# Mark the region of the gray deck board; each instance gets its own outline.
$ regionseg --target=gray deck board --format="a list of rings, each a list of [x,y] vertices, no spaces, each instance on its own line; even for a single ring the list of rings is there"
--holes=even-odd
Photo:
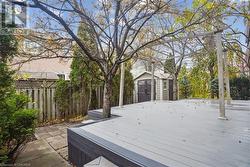
[[[120,117],[105,121],[96,123],[78,128],[115,144],[131,151],[170,167],[184,167],[189,166],[196,167],[215,167],[219,166],[232,167],[250,167],[250,101],[241,101],[233,102],[233,106],[227,106],[226,110],[229,121],[218,120],[218,104],[211,104],[207,101],[195,100],[189,100],[187,101],[163,102],[164,101],[142,103],[125,106],[124,108],[113,108],[112,112]]]
[[[131,145],[135,145],[138,147],[144,148],[143,145],[146,145],[150,152],[150,150],[154,150],[158,153],[161,149],[163,151],[162,155],[167,156],[165,155],[171,154],[169,155],[174,154],[176,157],[181,156],[181,158],[186,159],[192,159],[193,156],[197,158],[197,160],[193,159],[195,161],[199,162],[200,161],[205,162],[209,165],[211,160],[218,161],[217,164],[221,161],[222,161],[222,164],[228,162],[223,161],[219,158],[221,156],[217,156],[213,158],[212,157],[208,158],[207,156],[208,154],[212,154],[215,150],[211,147],[210,149],[205,146],[196,145],[191,143],[188,143],[188,145],[183,144],[184,141],[174,141],[167,140],[163,141],[158,140],[154,140],[154,138],[150,138],[150,142],[141,141],[139,142],[135,142]],[[107,136],[109,135],[101,130],[93,129],[92,129],[99,133],[99,135],[104,136],[105,136],[106,140],[107,138],[113,141],[112,136]],[[117,137],[118,139],[119,140],[126,143],[126,140],[129,136],[124,135],[122,136]],[[144,137],[145,141],[149,141],[149,137]],[[162,146],[166,146],[164,147],[162,149]],[[189,142],[187,141],[185,141],[185,142]],[[224,157],[226,156],[225,154]]]
[[[205,146],[198,145],[188,143],[187,149],[183,151],[183,141],[177,139],[178,142],[172,141],[172,143],[168,140],[165,139],[165,143],[159,140],[154,140],[153,136],[152,138],[151,138],[146,135],[145,136],[140,133],[138,135],[133,137],[141,137],[143,136],[144,141],[140,141],[138,142],[134,140],[132,147],[134,147],[134,146],[146,149],[147,147],[147,151],[157,154],[157,153],[167,158],[176,157],[173,159],[177,160],[182,159],[182,163],[187,162],[189,162],[184,164],[191,164],[191,166],[201,166],[200,162],[204,162],[203,166],[205,166],[205,164],[211,164],[207,166],[215,166],[210,163],[212,161],[217,161],[216,164],[221,166],[226,164],[230,162],[232,160],[236,162],[238,163],[238,161],[234,160],[238,157],[239,153],[233,156],[237,156],[233,160],[232,157],[232,153],[228,154],[231,156],[223,155],[223,157],[228,157],[228,160],[224,161],[219,158],[221,157],[217,155],[216,157],[212,158],[207,157],[209,153],[210,154],[213,155],[212,153],[215,151],[219,152],[221,150],[217,150],[213,148],[209,148]],[[128,135],[122,135],[117,136],[117,140],[114,140],[111,135],[110,135],[104,131],[96,128],[90,129],[96,131],[99,135],[113,142],[121,144],[126,147],[124,148],[129,148],[130,146],[128,142],[126,141],[129,137],[129,133],[127,133]],[[176,139],[173,137],[167,136],[169,138]],[[197,151],[196,155],[193,151]],[[196,159],[191,158],[196,156]],[[151,141],[149,142],[144,142],[146,141]],[[187,142],[189,141],[184,141]],[[177,147],[180,146],[179,148]],[[219,162],[222,161],[221,163]]]

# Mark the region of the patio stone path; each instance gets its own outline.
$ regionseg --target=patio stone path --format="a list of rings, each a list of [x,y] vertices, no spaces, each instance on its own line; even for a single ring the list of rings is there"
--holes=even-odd
[[[15,163],[16,163],[16,166],[31,167],[70,167],[71,165],[65,160],[49,145],[48,145],[46,141],[42,139],[39,139],[28,143],[18,157]]]
[[[46,141],[64,160],[68,161],[68,151],[67,144],[68,146],[67,139],[67,128],[74,126],[78,125],[77,124],[63,123],[62,124],[58,124],[49,126],[41,127],[37,128],[36,131],[35,135],[37,138],[38,139],[42,139]]]
[[[73,166],[68,163],[68,156],[67,129],[74,126],[86,124],[94,122],[102,118],[102,113],[94,111],[88,111],[88,120],[85,120],[84,123],[64,123],[47,126],[41,127],[36,128],[35,135],[37,140],[27,143],[24,147],[22,151],[17,158],[16,163],[17,165],[25,167],[25,166],[30,167],[66,167]]]
[[[16,161],[17,164],[21,164],[23,166],[38,167],[66,167],[71,166],[68,162],[68,157],[67,136],[67,128],[78,125],[75,123],[61,123],[63,124],[59,124],[48,126],[40,127],[36,129],[35,135],[37,139],[37,140],[27,143],[23,150],[18,157]]]

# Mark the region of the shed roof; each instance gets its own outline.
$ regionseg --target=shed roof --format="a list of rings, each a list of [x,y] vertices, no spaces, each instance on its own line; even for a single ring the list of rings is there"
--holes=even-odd
[[[154,76],[161,79],[171,79],[173,78],[169,75],[171,74],[165,73],[155,73]],[[148,71],[145,71],[143,72],[138,75],[134,77],[134,81],[135,80],[146,74],[152,75],[152,73]]]

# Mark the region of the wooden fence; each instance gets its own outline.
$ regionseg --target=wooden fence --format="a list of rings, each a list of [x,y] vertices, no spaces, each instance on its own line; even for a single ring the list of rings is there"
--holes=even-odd
[[[70,101],[69,104],[69,108],[64,112],[66,113],[61,113],[59,110],[55,100],[55,82],[57,81],[39,80],[26,80],[24,81],[17,81],[16,84],[16,88],[17,92],[21,92],[25,94],[29,97],[30,101],[27,105],[26,108],[33,109],[37,109],[38,111],[38,119],[39,123],[52,122],[52,123],[63,119],[74,118],[83,114],[82,110],[80,107],[80,103],[81,103],[79,98],[72,95],[69,97]],[[96,94],[98,105],[97,107],[100,108],[102,105],[102,92],[101,88],[96,89]]]
[[[54,80],[20,80],[16,82],[16,88],[17,92],[23,92],[29,97],[30,101],[26,107],[26,108],[33,109],[37,109],[38,111],[38,119],[39,123],[43,123],[50,122],[50,123],[57,122],[60,120],[64,120],[70,118],[74,118],[82,115],[83,111],[83,109],[81,106],[83,102],[81,102],[79,97],[74,96],[73,93],[70,93],[69,101],[69,105],[68,109],[65,110],[65,113],[61,113],[56,103],[55,98],[56,81]],[[95,90],[96,94],[95,95],[97,104],[96,108],[101,108],[102,106],[103,91],[103,87],[100,87]],[[133,103],[133,96],[129,97],[125,97],[125,104],[128,104]],[[117,100],[112,104],[113,106],[118,105],[118,100]],[[73,92],[73,90],[70,91]]]
[[[37,109],[38,111],[38,118],[39,122],[43,122],[52,121],[59,119],[60,114],[58,110],[54,99],[55,89],[56,88],[21,88],[17,89],[17,92],[22,92],[26,94],[30,99],[30,101],[26,107],[26,108],[33,109]]]

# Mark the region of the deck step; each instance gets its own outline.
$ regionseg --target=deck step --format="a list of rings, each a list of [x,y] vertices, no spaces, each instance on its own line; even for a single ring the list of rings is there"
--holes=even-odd
[[[88,163],[83,166],[85,167],[118,167],[118,166],[114,164],[105,158],[101,156]]]

